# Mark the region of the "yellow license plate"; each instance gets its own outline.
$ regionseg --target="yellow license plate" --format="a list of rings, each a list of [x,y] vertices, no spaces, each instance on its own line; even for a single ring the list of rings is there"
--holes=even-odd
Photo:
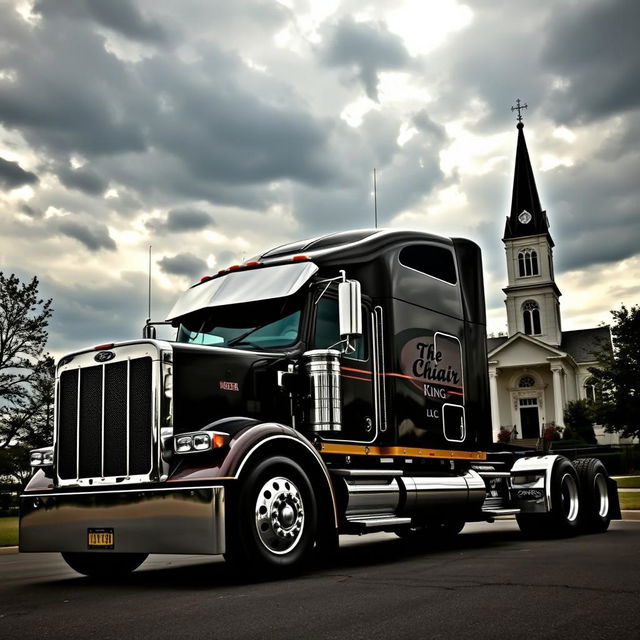
[[[92,528],[88,530],[87,536],[88,548],[91,549],[114,549],[114,530],[111,528]]]

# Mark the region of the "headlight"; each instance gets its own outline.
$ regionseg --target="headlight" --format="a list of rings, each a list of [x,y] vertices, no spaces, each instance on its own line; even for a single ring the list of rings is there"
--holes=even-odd
[[[174,437],[174,452],[178,454],[197,453],[211,450],[223,447],[228,443],[229,434],[211,431],[199,431],[197,432],[180,434]]]
[[[36,468],[53,466],[54,456],[53,447],[44,447],[46,448],[35,449],[30,452],[30,466]]]

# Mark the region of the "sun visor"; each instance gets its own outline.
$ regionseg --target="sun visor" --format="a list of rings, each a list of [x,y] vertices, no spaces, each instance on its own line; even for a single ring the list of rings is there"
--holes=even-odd
[[[226,275],[195,285],[184,293],[178,300],[167,317],[167,321],[171,321],[196,311],[223,306],[268,300],[288,297],[298,292],[318,270],[318,266],[310,262],[295,263],[231,272]]]

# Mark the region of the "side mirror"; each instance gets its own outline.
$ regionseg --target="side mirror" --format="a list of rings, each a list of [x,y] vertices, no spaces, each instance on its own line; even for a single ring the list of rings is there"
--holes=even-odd
[[[142,335],[143,339],[156,339],[156,329],[154,325],[148,320],[143,329]]]
[[[362,336],[362,318],[361,287],[359,282],[355,280],[349,280],[338,284],[339,323],[339,327],[341,338],[348,340]]]

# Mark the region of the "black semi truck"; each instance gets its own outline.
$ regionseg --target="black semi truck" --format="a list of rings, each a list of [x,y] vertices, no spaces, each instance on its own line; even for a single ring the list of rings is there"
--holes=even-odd
[[[469,240],[398,230],[360,230],[327,235],[278,247],[202,280],[181,295],[166,320],[176,328],[176,341],[156,340],[152,323],[145,326],[142,339],[84,349],[63,357],[57,365],[54,446],[32,451],[33,476],[21,497],[20,550],[26,552],[61,552],[68,564],[82,574],[100,576],[131,572],[151,553],[222,554],[229,560],[271,572],[299,566],[315,551],[335,548],[339,535],[389,531],[420,542],[457,534],[466,523],[514,514],[523,532],[557,535],[606,530],[611,519],[620,517],[616,483],[597,459],[570,461],[562,456],[515,450],[492,442],[486,352],[486,325],[480,248]]]

